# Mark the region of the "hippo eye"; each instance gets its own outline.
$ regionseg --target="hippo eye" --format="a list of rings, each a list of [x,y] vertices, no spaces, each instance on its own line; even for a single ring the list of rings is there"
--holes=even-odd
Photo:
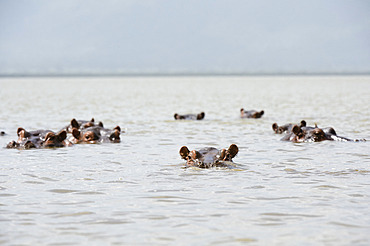
[[[92,139],[90,134],[88,134],[84,135],[85,142],[86,141],[90,141]]]

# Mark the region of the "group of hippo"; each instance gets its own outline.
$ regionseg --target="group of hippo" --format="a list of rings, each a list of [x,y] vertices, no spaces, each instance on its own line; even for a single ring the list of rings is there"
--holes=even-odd
[[[366,141],[363,139],[351,139],[343,137],[337,135],[336,131],[331,127],[319,128],[315,123],[315,126],[307,126],[306,120],[302,120],[299,124],[294,124],[290,123],[279,126],[277,123],[273,123],[272,128],[275,133],[280,134],[285,133],[285,136],[280,140],[285,141],[290,141],[295,143],[308,142],[320,142],[325,140],[336,141]],[[223,149],[219,150],[213,147],[209,147],[198,150],[194,150],[190,151],[186,146],[181,147],[179,152],[182,159],[186,160],[186,166],[194,166],[202,168],[213,167],[227,166],[227,162],[232,162],[232,159],[238,154],[238,146],[232,143],[227,150]],[[248,110],[240,109],[240,118],[261,118],[265,111]],[[175,114],[174,117],[177,120],[202,120],[206,116],[204,112],[197,114],[189,114],[183,115]]]
[[[176,113],[174,115],[175,120],[200,120],[204,119],[206,113],[202,112],[198,114],[188,114],[180,115]],[[262,109],[262,111],[250,110],[244,110],[244,108],[241,108],[240,113],[240,117],[243,118],[260,118],[263,116],[264,112]]]
[[[96,123],[93,117],[90,121],[72,119],[69,125],[63,128],[58,132],[54,132],[50,130],[45,130],[27,131],[21,127],[17,129],[18,140],[8,143],[7,148],[25,149],[38,148],[49,148],[70,146],[74,144],[83,143],[102,143],[107,142],[112,143],[116,143],[120,142],[121,127],[117,126],[112,129],[108,129],[104,127],[102,122]],[[302,120],[299,124],[288,123],[280,126],[276,123],[272,123],[272,128],[275,133],[280,134],[285,133],[285,136],[280,140],[298,143],[305,142],[318,142],[326,140],[337,141],[365,141],[364,139],[358,140],[354,140],[343,137],[337,135],[333,127],[319,128],[317,125],[308,127],[306,121]],[[218,149],[211,147],[191,151],[185,146],[181,147],[179,152],[182,159],[186,160],[186,167],[194,166],[201,168],[218,167],[227,166],[237,154],[239,150],[238,145],[232,144],[226,149]],[[198,114],[186,114],[184,115],[174,114],[175,120],[203,120],[206,114],[202,112]],[[240,118],[261,118],[265,111],[247,110],[240,109]],[[1,135],[6,134],[1,131]]]
[[[93,117],[90,121],[72,119],[69,125],[56,132],[49,130],[43,130],[27,131],[21,127],[17,129],[18,140],[8,143],[7,148],[25,149],[40,148],[44,148],[65,147],[80,143],[94,143],[111,142],[116,143],[120,142],[120,138],[121,128],[118,126],[112,129],[108,129],[104,127],[102,122],[96,123]]]

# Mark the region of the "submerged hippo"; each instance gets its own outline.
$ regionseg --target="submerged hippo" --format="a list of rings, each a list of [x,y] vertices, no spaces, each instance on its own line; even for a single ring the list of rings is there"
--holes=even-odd
[[[320,142],[325,140],[334,141],[366,141],[363,139],[351,139],[337,135],[336,131],[332,127],[320,128],[315,125],[315,127],[307,126],[303,126],[293,125],[290,132],[286,132],[288,133],[280,140],[287,141],[289,141],[297,143],[302,142]]]
[[[90,121],[82,120],[77,120],[74,118],[73,118],[70,123],[69,125],[64,128],[67,132],[68,133],[72,133],[73,128],[79,129],[83,129],[94,126],[99,126],[103,127],[103,123],[101,122],[100,121],[97,125],[95,122],[95,120],[93,117]]]
[[[99,126],[93,126],[82,129],[73,128],[72,132],[72,136],[69,140],[73,143],[100,143],[107,142],[118,143],[120,142],[120,138],[121,128],[117,126],[111,130],[98,125]]]
[[[273,123],[272,125],[272,129],[273,129],[275,133],[280,134],[285,133],[283,132],[290,133],[292,129],[295,124],[290,123],[283,125],[279,126],[277,123]],[[306,127],[306,121],[304,120],[303,119],[300,123],[300,127]]]
[[[175,120],[200,120],[204,119],[205,115],[205,114],[206,113],[202,112],[198,114],[190,114],[180,115],[176,113],[174,115]]]
[[[254,110],[250,110],[248,111],[243,109],[245,108],[241,108],[240,111],[241,114],[241,118],[261,118],[264,113],[264,111],[263,110],[259,112]]]
[[[209,147],[203,148],[197,151],[195,150],[190,151],[186,146],[181,147],[179,152],[181,157],[187,161],[186,166],[194,166],[202,168],[208,168],[213,167],[226,166],[225,161],[232,162],[232,159],[238,154],[238,149],[237,145],[233,144],[226,150],[226,149],[219,150],[213,147]]]
[[[46,148],[61,147],[68,146],[71,144],[66,141],[67,133],[64,129],[58,133],[56,133],[50,130],[45,130],[27,131],[22,128],[18,128],[17,132],[18,140],[8,143],[7,148],[27,149],[36,148]]]

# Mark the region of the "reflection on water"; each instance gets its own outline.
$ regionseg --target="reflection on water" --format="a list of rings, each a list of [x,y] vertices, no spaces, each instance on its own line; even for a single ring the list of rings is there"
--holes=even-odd
[[[273,133],[271,126],[275,121],[281,124],[306,120],[310,125],[333,126],[340,136],[370,139],[369,119],[370,77],[169,77],[139,78],[60,78],[0,79],[0,95],[3,106],[0,112],[0,130],[9,133],[0,137],[1,146],[16,138],[16,128],[60,130],[73,118],[86,119],[93,117],[108,127],[121,126],[125,131],[120,144],[77,145],[67,148],[18,151],[0,148],[0,243],[6,245],[53,245],[100,244],[123,245],[141,244],[178,245],[238,245],[242,244],[263,245],[280,244],[285,245],[310,244],[349,245],[368,245],[370,241],[368,233],[370,222],[368,217],[370,160],[369,142],[331,142],[296,144],[278,141],[282,136]],[[185,168],[178,152],[183,144],[194,150],[208,146],[223,148],[232,143],[239,145],[239,152],[230,168]],[[206,111],[205,119],[201,121],[175,121],[172,116],[176,112],[183,114]],[[239,119],[239,112],[242,107],[246,109],[265,110],[265,115],[260,119]]]

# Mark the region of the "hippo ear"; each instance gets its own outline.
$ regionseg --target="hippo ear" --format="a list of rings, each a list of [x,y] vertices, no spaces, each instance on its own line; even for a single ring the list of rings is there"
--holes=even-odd
[[[264,110],[263,110],[261,111],[260,112],[261,117],[264,113]]]
[[[65,140],[67,136],[67,132],[64,130],[60,132],[57,136],[59,141],[61,141],[61,142]]]
[[[99,122],[98,126],[104,128],[104,126],[102,122]]]
[[[27,138],[31,136],[31,134],[24,129],[22,128],[18,128],[17,132],[18,136],[19,137],[23,138]]]
[[[186,158],[189,154],[190,151],[189,150],[186,146],[182,146],[180,149],[179,154],[180,152],[180,155],[183,159],[187,159]]]
[[[244,112],[244,108],[242,108],[241,107],[240,112]]]
[[[306,127],[307,124],[305,120],[302,120],[300,123],[300,127]]]
[[[273,123],[272,125],[272,129],[276,132],[277,132],[278,126],[278,124],[277,123]]]
[[[315,124],[315,128],[318,128],[318,126],[316,122]]]
[[[90,122],[94,122],[95,121],[93,117],[90,121]]]
[[[117,125],[114,129],[115,130],[119,130],[117,131],[121,132],[121,128],[118,126]]]
[[[238,149],[237,145],[234,144],[230,145],[230,146],[228,150],[229,153],[231,158],[233,158],[237,155],[238,151]]]
[[[292,132],[296,135],[298,135],[301,130],[301,129],[298,125],[294,125],[292,128]]]
[[[197,115],[197,120],[200,120],[204,118],[205,114],[206,113],[202,112],[201,113]]]
[[[77,130],[80,126],[76,119],[74,118],[71,120],[71,124],[72,128],[77,128]]]
[[[176,112],[174,115],[175,120],[176,119],[178,119],[178,114]]]
[[[73,128],[72,133],[73,137],[77,139],[80,139],[81,134],[79,130],[75,128]]]
[[[17,133],[18,137],[19,135],[22,130],[25,131],[25,129],[20,127],[17,129]]]
[[[114,142],[119,142],[120,140],[120,133],[116,128],[115,131],[110,135],[109,139]]]
[[[330,134],[337,136],[336,131],[335,132],[334,128],[330,127],[327,132]]]

